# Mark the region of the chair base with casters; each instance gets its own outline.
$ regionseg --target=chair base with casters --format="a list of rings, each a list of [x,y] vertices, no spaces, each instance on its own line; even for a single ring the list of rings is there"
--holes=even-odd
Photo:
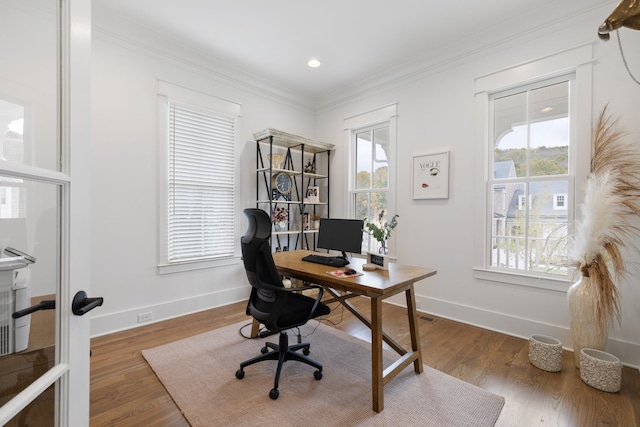
[[[288,334],[284,331],[280,331],[279,340],[279,344],[268,342],[262,347],[260,355],[241,363],[240,368],[236,372],[236,378],[240,379],[244,378],[245,373],[243,369],[250,365],[267,360],[277,360],[278,362],[274,383],[274,387],[269,391],[269,397],[274,400],[279,397],[278,383],[280,375],[284,362],[291,360],[302,362],[317,369],[313,374],[316,380],[322,379],[322,365],[306,356],[310,353],[310,343],[302,343],[291,345],[288,344]],[[302,349],[302,354],[296,352]]]

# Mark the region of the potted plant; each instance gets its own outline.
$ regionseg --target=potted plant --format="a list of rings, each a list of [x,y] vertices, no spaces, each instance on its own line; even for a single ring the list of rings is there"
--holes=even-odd
[[[315,230],[319,230],[320,224],[321,215],[315,213],[311,215],[311,220],[313,229]]]
[[[616,283],[626,276],[628,266],[623,257],[623,249],[628,248],[638,251],[637,243],[640,238],[640,230],[632,217],[640,215],[640,152],[639,145],[624,139],[625,133],[617,129],[617,121],[608,116],[605,107],[600,115],[593,137],[593,155],[591,161],[591,171],[586,183],[584,201],[580,207],[581,217],[576,223],[569,253],[570,265],[582,274],[580,279],[571,286],[567,294],[570,314],[570,323],[576,367],[580,366],[581,348],[605,349],[609,328],[614,317],[620,322],[620,295]]]
[[[288,209],[281,207],[275,207],[275,208],[271,216],[272,223],[273,221],[275,231],[287,231],[287,226],[289,214]]]
[[[386,210],[383,209],[378,216],[378,220],[377,223],[366,222],[367,219],[365,217],[365,225],[366,231],[376,239],[380,244],[379,253],[385,256],[388,252],[387,241],[391,234],[398,224],[399,215],[395,213],[390,222],[384,221]]]

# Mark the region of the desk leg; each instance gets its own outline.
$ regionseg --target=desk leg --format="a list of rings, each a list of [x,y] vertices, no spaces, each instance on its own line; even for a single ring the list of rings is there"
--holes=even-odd
[[[418,357],[414,361],[414,369],[416,373],[423,373],[423,368],[422,357],[418,327],[417,318],[417,311],[413,284],[411,284],[409,288],[405,291],[406,295],[407,307],[410,330],[411,342],[413,352],[416,352]]]
[[[260,322],[254,318],[252,319],[251,338],[256,338],[258,335],[260,326]]]
[[[384,409],[384,379],[383,375],[382,330],[382,300],[379,298],[371,298],[371,324],[372,346],[372,390],[373,410],[379,413]]]

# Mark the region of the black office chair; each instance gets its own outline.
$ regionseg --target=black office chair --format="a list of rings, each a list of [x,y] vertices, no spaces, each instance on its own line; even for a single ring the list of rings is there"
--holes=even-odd
[[[292,288],[285,288],[282,283],[282,279],[277,270],[272,257],[269,239],[271,234],[271,222],[267,213],[259,209],[245,209],[244,213],[248,220],[248,228],[241,240],[242,255],[247,276],[252,288],[247,308],[247,314],[252,316],[272,332],[280,332],[279,344],[267,342],[261,350],[262,355],[250,359],[240,364],[240,369],[236,371],[236,378],[241,379],[245,376],[244,367],[266,360],[278,360],[273,389],[269,393],[270,398],[275,400],[279,397],[278,384],[283,364],[289,360],[296,360],[315,367],[314,378],[319,381],[322,377],[322,365],[307,357],[310,351],[310,343],[300,343],[289,346],[286,330],[305,324],[308,320],[331,313],[329,307],[320,301],[323,294],[322,286],[314,285]],[[307,289],[318,289],[318,295],[316,299],[301,295],[298,291]],[[297,353],[302,348],[304,355]]]

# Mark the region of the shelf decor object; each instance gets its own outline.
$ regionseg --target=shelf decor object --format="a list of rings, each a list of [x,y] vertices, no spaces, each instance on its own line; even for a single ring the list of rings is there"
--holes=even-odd
[[[619,392],[621,385],[621,378],[622,368],[620,360],[614,355],[596,349],[584,348],[581,350],[580,365],[580,375],[583,382],[596,389],[607,392]]]
[[[388,253],[387,241],[391,236],[393,230],[397,227],[399,215],[395,214],[389,222],[385,221],[386,210],[383,209],[378,216],[378,220],[373,222],[368,222],[366,217],[365,220],[365,231],[378,241],[380,245],[379,250],[379,255],[387,255]]]
[[[311,217],[312,229],[315,230],[319,230],[321,216],[317,214],[312,214]]]
[[[529,362],[541,370],[552,372],[559,372],[562,368],[562,345],[560,341],[555,338],[545,335],[535,334],[530,336],[529,343]]]
[[[285,154],[283,153],[274,153],[272,154],[268,154],[267,156],[272,168],[275,169],[281,169],[282,166],[285,159]]]
[[[284,222],[285,226],[284,229],[286,229],[286,223],[288,222],[289,218],[289,213],[288,209],[281,207],[277,206],[274,210],[271,216],[271,219],[273,223],[277,225],[279,224],[283,224]],[[279,230],[277,231],[281,231],[283,230]]]
[[[306,203],[319,203],[319,196],[320,198],[319,191],[319,187],[317,186],[309,186],[307,189]]]

